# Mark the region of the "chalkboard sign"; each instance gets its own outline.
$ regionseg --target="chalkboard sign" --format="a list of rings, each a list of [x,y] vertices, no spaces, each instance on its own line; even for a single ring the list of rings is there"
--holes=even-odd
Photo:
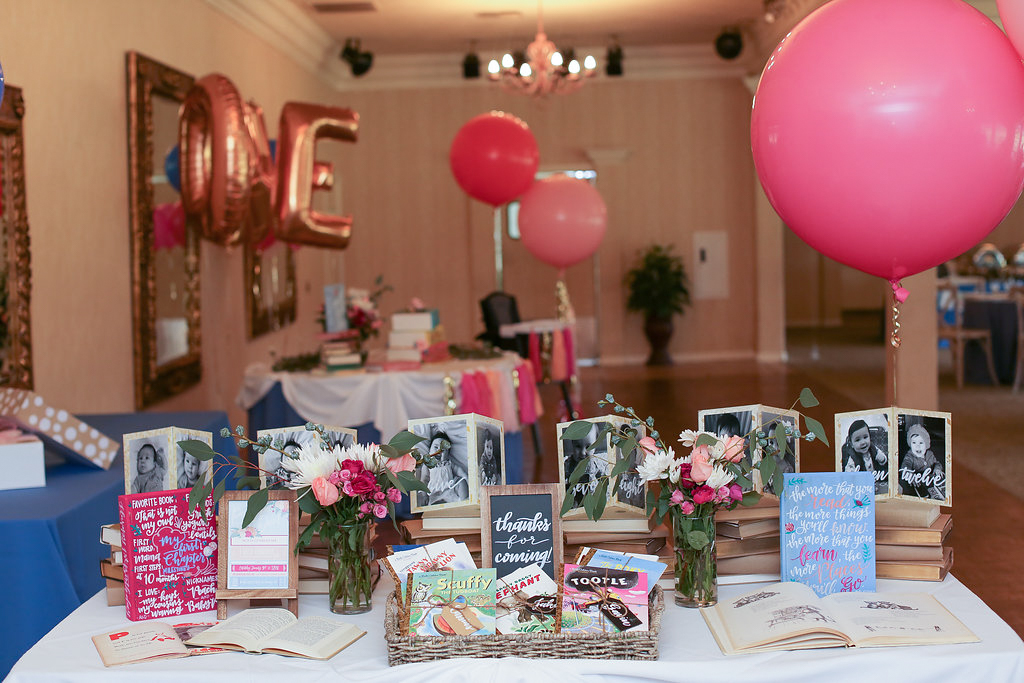
[[[809,586],[820,596],[841,592],[875,591],[874,475],[870,472],[845,473],[785,473],[780,507],[782,580],[799,582]]]
[[[528,484],[508,486],[487,486],[482,488],[481,511],[481,531],[483,568],[495,567],[498,578],[520,568],[537,562],[552,579],[561,580],[555,575],[563,553],[559,512],[561,505],[559,484]]]

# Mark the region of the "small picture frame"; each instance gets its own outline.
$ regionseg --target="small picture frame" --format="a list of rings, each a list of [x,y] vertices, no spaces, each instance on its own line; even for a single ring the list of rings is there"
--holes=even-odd
[[[895,446],[897,455],[895,484],[897,498],[948,506],[952,505],[951,413],[894,408],[896,429]]]
[[[212,477],[211,461],[201,462],[185,452],[177,443],[184,440],[198,440],[212,447],[212,432],[176,427],[165,428],[125,434],[123,440],[125,494],[145,493],[191,487],[202,478]]]
[[[218,568],[216,596],[219,620],[227,617],[227,600],[280,599],[286,601],[288,609],[298,616],[298,563],[294,548],[299,536],[299,511],[296,492],[291,490],[269,490],[267,505],[248,526],[242,527],[249,499],[256,491],[226,491],[220,500],[217,522],[218,556]]]
[[[281,441],[286,452],[296,455],[304,445],[318,443],[320,434],[313,430],[307,430],[304,425],[291,427],[257,430],[257,439],[266,436],[272,436],[272,444]],[[285,488],[284,483],[291,478],[291,472],[281,466],[282,454],[269,449],[259,454],[260,488]],[[347,447],[356,442],[357,434],[356,429],[333,426],[325,426],[325,435],[328,442],[333,446]]]
[[[325,333],[333,333],[348,330],[347,301],[345,287],[343,283],[324,285],[324,309]]]
[[[896,431],[893,427],[892,409],[874,409],[835,414],[834,440],[837,472],[849,472],[868,471],[873,473],[875,484],[875,498],[879,500],[891,498],[895,495],[895,490],[890,490],[890,482],[895,480],[896,460],[891,455],[896,452]]]
[[[472,413],[458,415],[410,420],[408,424],[408,431],[425,438],[414,447],[422,455],[432,454],[439,460],[434,467],[418,466],[414,473],[428,487],[430,491],[413,491],[410,495],[412,512],[456,510],[469,516],[476,516],[479,512],[482,480],[494,481],[504,486],[506,469],[505,462],[503,421]]]
[[[647,484],[641,481],[635,470],[641,455],[639,447],[626,455],[616,446],[612,444],[610,432],[599,438],[601,431],[608,425],[618,428],[630,425],[630,419],[614,415],[606,415],[569,422],[559,423],[556,427],[559,461],[559,481],[564,497],[573,497],[574,501],[568,512],[564,515],[564,519],[581,519],[587,516],[582,502],[586,494],[595,490],[601,478],[607,476],[620,460],[627,457],[632,461],[630,469],[621,476],[618,490],[613,492],[610,485],[603,517],[631,517],[642,518],[647,516],[646,506]],[[581,439],[562,439],[562,434],[572,423],[579,421],[592,423],[591,431]],[[588,459],[587,471],[571,488],[566,483],[582,459]],[[641,424],[636,427],[639,439],[647,436],[646,426]]]

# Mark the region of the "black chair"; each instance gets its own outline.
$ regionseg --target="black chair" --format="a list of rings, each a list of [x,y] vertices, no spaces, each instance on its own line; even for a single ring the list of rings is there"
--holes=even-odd
[[[480,300],[480,304],[485,330],[476,338],[488,342],[497,348],[514,351],[526,359],[528,352],[526,335],[517,335],[513,337],[503,338],[499,332],[502,325],[518,323],[521,321],[515,297],[502,291],[495,291]]]

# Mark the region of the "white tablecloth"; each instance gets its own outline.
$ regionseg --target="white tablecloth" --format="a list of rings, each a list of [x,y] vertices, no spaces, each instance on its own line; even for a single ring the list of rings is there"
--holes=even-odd
[[[995,682],[1024,680],[1024,645],[1016,634],[978,598],[950,574],[943,583],[879,580],[879,592],[931,592],[982,639],[979,643],[917,647],[813,650],[724,657],[698,612],[668,604],[662,621],[659,661],[484,659],[455,659],[393,667],[387,665],[383,618],[387,579],[383,579],[374,597],[374,611],[345,619],[367,630],[367,635],[327,662],[271,655],[219,654],[104,668],[89,637],[111,631],[125,623],[124,607],[106,607],[102,592],[85,603],[25,654],[6,679],[6,683],[129,682],[163,683],[308,682],[312,683],[374,681],[401,683],[473,683],[517,681],[571,683],[577,681],[691,681],[698,683],[733,681],[793,683],[797,681],[856,681],[860,683],[975,681]],[[328,615],[326,595],[308,595],[300,597],[300,615]],[[725,599],[754,589],[750,584],[720,586],[720,598]],[[214,620],[212,612],[164,622]]]
[[[276,383],[280,383],[285,398],[295,411],[306,420],[315,423],[340,426],[354,426],[371,422],[386,439],[406,428],[408,419],[441,416],[445,414],[445,398],[444,377],[450,376],[458,389],[464,372],[483,370],[497,370],[501,378],[500,398],[506,433],[519,432],[520,425],[516,412],[516,396],[511,373],[521,361],[516,354],[506,354],[502,358],[490,360],[469,360],[427,364],[421,370],[405,372],[369,372],[358,370],[329,373],[307,372],[300,373],[274,372],[265,364],[255,364],[248,367],[235,403],[247,410],[265,396]]]

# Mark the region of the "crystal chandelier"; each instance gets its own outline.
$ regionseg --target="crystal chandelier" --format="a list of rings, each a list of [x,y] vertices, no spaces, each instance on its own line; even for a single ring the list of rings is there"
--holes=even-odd
[[[554,93],[561,94],[573,92],[581,87],[585,79],[594,76],[597,70],[596,58],[588,54],[581,65],[570,49],[561,53],[552,41],[548,39],[543,29],[542,12],[538,6],[538,30],[535,38],[526,49],[525,57],[517,68],[516,60],[511,53],[506,53],[499,64],[496,59],[490,60],[488,67],[488,79],[502,83],[503,88],[510,92],[539,97]]]

